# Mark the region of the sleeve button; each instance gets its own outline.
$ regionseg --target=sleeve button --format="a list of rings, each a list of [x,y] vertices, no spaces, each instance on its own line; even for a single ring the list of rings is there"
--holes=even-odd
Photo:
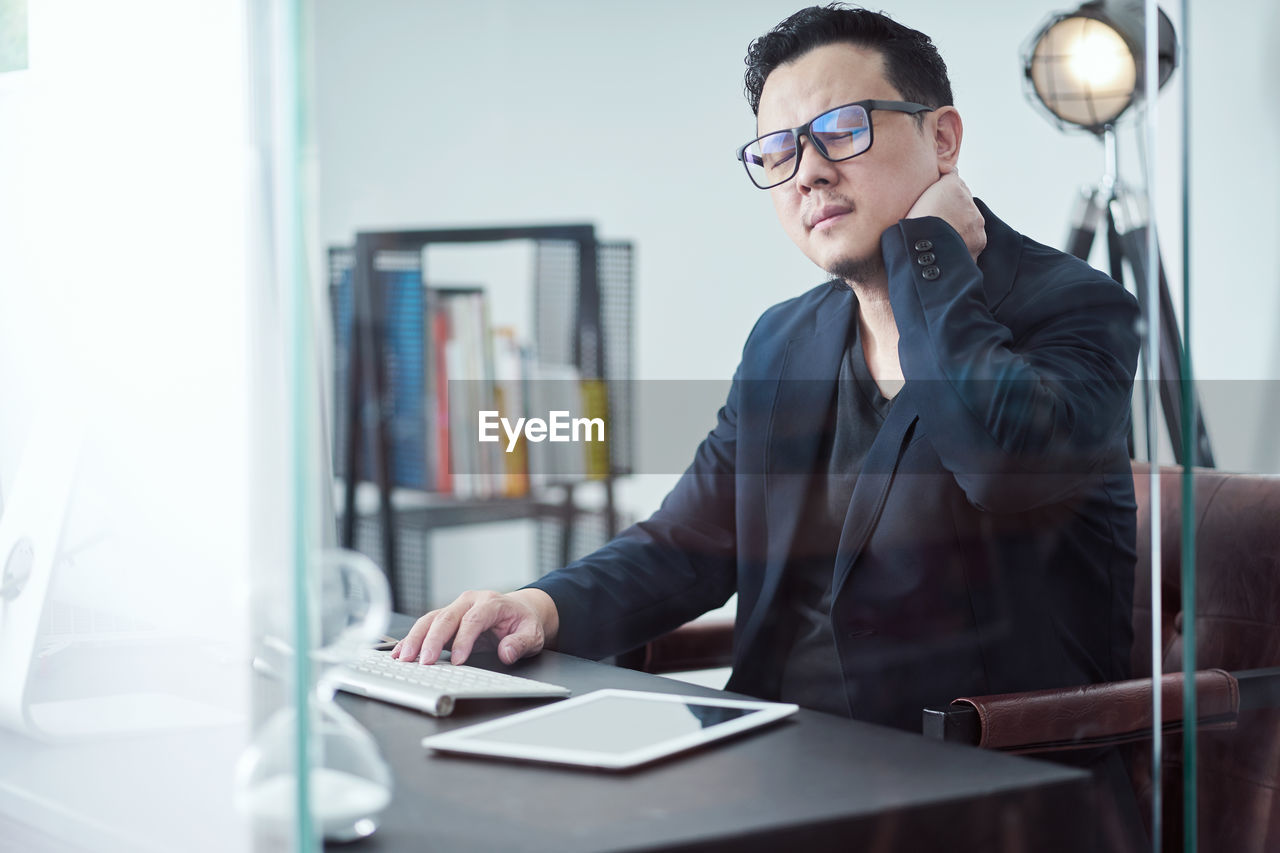
[[[927,252],[933,248],[932,242],[926,239],[920,239],[914,245],[914,250],[918,252]]]
[[[917,263],[922,266],[927,266],[933,264],[936,259],[935,255],[931,252],[925,252],[917,256]]]
[[[936,266],[928,266],[922,270],[922,277],[928,281],[936,280],[941,274],[940,269]]]

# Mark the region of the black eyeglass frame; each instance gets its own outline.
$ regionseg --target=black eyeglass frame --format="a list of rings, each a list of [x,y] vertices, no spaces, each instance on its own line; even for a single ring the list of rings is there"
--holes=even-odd
[[[741,162],[753,185],[761,189],[770,189],[789,181],[797,174],[802,154],[799,137],[807,136],[816,150],[829,162],[841,162],[863,154],[870,150],[874,142],[874,123],[870,113],[875,110],[899,112],[915,116],[936,109],[919,103],[889,100],[867,99],[844,104],[825,110],[804,124],[793,128],[776,130],[750,140],[736,150],[736,159]],[[859,106],[867,113],[869,141],[866,148],[848,156],[836,158],[831,157],[823,144],[812,132],[813,123],[824,116],[850,106]],[[796,155],[792,172],[781,180],[762,186],[755,179],[746,160],[746,151],[750,146],[780,133],[790,133],[795,141]]]

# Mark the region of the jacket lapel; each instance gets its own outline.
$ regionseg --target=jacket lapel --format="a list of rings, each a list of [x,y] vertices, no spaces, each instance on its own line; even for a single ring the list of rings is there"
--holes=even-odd
[[[765,447],[764,474],[764,493],[767,536],[766,567],[758,603],[740,636],[744,648],[758,632],[776,595],[804,507],[822,435],[829,413],[852,314],[853,298],[852,293],[845,293],[830,312],[819,319],[813,334],[789,340],[784,353],[776,392],[771,407]]]

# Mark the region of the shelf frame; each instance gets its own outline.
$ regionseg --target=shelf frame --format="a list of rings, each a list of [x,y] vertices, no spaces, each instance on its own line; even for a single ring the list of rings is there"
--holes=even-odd
[[[419,512],[427,529],[523,518],[559,518],[566,528],[561,540],[561,564],[570,562],[569,526],[577,512],[572,484],[565,486],[562,500],[553,503],[537,499],[468,501],[452,499],[415,510],[398,510],[392,504],[391,446],[388,435],[389,413],[386,406],[387,376],[381,355],[386,334],[385,300],[374,266],[376,257],[383,252],[421,252],[431,245],[519,241],[559,241],[576,243],[578,254],[578,286],[572,339],[574,363],[584,378],[605,379],[607,354],[602,337],[602,315],[597,243],[593,224],[552,224],[456,228],[362,231],[356,234],[352,280],[353,309],[345,420],[344,492],[341,532],[342,547],[354,548],[356,533],[356,493],[359,450],[367,440],[377,489],[380,542],[394,610],[398,604],[396,543],[397,539],[397,513]],[[604,481],[606,526],[609,539],[618,533],[612,458]],[[371,388],[378,404],[370,431],[363,408],[365,388]]]

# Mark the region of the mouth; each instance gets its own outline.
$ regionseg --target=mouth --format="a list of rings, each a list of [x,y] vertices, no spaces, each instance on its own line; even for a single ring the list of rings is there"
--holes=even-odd
[[[809,226],[811,231],[821,231],[833,226],[842,218],[852,211],[851,207],[843,205],[826,205],[811,215]]]

